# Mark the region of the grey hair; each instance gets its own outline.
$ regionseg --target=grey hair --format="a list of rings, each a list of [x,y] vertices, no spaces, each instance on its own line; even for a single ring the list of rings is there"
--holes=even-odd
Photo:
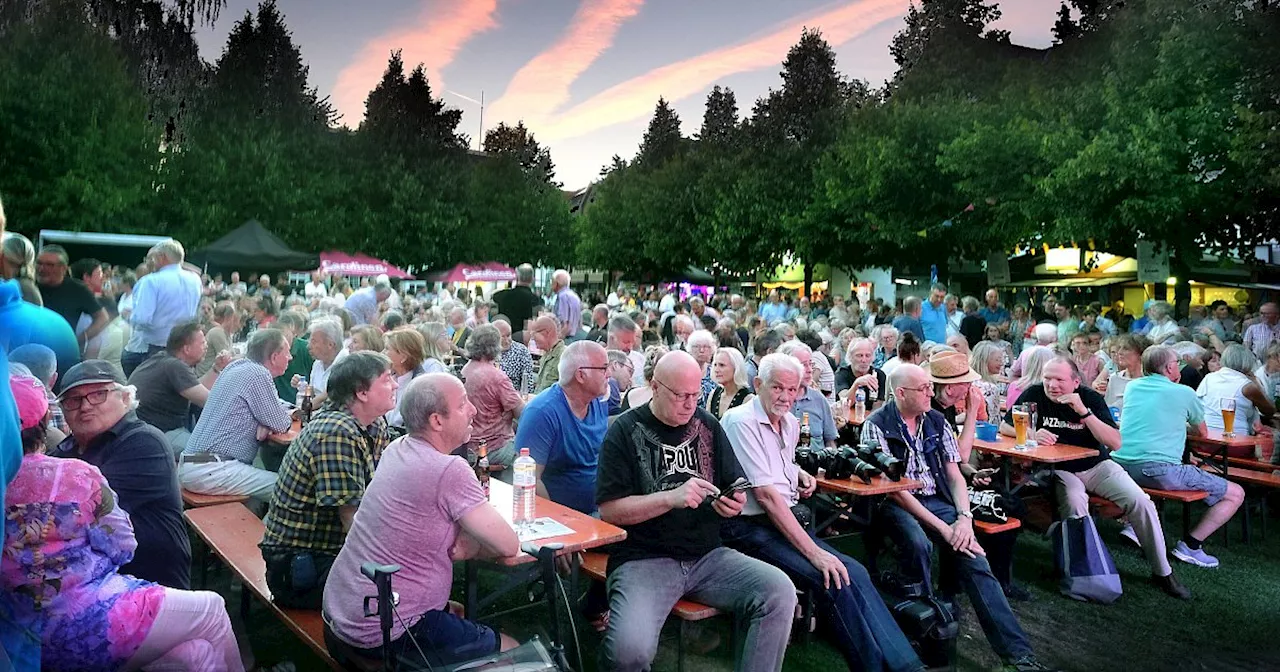
[[[1034,330],[1034,336],[1037,342],[1041,345],[1048,345],[1057,341],[1058,330],[1056,325],[1050,324],[1037,324]]]
[[[561,269],[557,269],[553,274],[553,281],[561,284],[565,287],[569,287],[571,282],[571,275],[567,270]]]
[[[627,333],[636,331],[638,327],[637,323],[628,316],[624,314],[618,314],[609,320],[607,330],[607,335],[615,335],[619,333]]]
[[[589,364],[588,356],[593,347],[603,350],[604,346],[593,341],[581,340],[573,343],[566,347],[558,363],[558,372],[559,380],[562,384],[573,379],[580,368]]]
[[[343,330],[341,322],[333,318],[323,318],[317,320],[310,325],[309,331],[314,339],[314,334],[321,333],[341,350],[344,338]]]
[[[17,278],[34,278],[35,259],[36,255],[34,247],[29,239],[19,233],[4,233],[3,240],[3,256],[18,267]]]
[[[374,284],[375,294],[385,292],[389,294],[392,290],[389,281],[381,280]]]
[[[971,312],[976,312],[979,308],[981,304],[977,298],[972,296],[965,296],[961,301],[962,308],[966,313]]]
[[[1239,344],[1231,344],[1222,352],[1221,359],[1222,366],[1249,375],[1258,365],[1256,356],[1244,346]]]
[[[283,331],[273,328],[258,329],[250,337],[246,349],[246,358],[259,364],[265,364],[269,359],[280,351],[286,349],[290,345],[286,342]]]
[[[530,284],[534,281],[535,268],[530,264],[526,263],[518,266],[516,270],[517,278],[517,283],[522,284]]]
[[[610,349],[607,352],[608,359],[610,364],[630,364],[630,360],[627,353],[620,350]]]
[[[865,344],[870,346],[873,352],[877,346],[877,342],[869,338],[861,337],[856,337],[851,340],[846,348],[845,355],[847,361],[852,361],[854,351],[859,347]]]
[[[672,326],[674,332],[674,326],[677,324],[685,324],[692,330],[697,329],[696,324],[693,319],[686,314],[679,314],[674,317]]]
[[[716,350],[716,355],[723,353],[729,358],[734,368],[733,382],[740,389],[748,387],[749,383],[747,379],[746,372],[745,361],[741,351],[734,347],[721,347]]]
[[[1178,355],[1173,347],[1162,345],[1154,345],[1147,348],[1142,355],[1142,362],[1143,370],[1146,375],[1159,375],[1171,363],[1178,361]]]
[[[125,400],[126,412],[136,411],[140,403],[138,398],[136,385],[122,385],[116,384],[115,389],[119,390]]]
[[[705,305],[704,299],[699,295],[694,294],[689,300],[690,306],[697,305]]]
[[[348,355],[335,363],[329,377],[326,389],[329,398],[338,405],[345,406],[355,402],[357,393],[369,390],[374,381],[390,369],[390,360],[382,353],[367,351],[360,351]]]
[[[472,330],[466,341],[466,348],[470,359],[481,361],[495,361],[501,354],[501,335],[496,326],[488,324],[478,326]]]
[[[903,302],[903,312],[908,315],[914,314],[914,312],[922,307],[922,303],[920,298],[915,296],[907,296]]]
[[[457,383],[456,378],[446,373],[429,373],[414,378],[408,385],[401,397],[399,409],[406,428],[410,434],[417,436],[428,427],[430,417],[437,414],[447,417],[450,413],[444,388],[451,382]]]
[[[1149,309],[1152,317],[1159,320],[1162,320],[1169,316],[1172,311],[1171,305],[1165,301],[1156,301],[1151,304]]]
[[[779,372],[790,372],[796,374],[801,385],[805,385],[804,376],[804,366],[798,359],[789,354],[781,352],[774,352],[762,358],[757,373],[757,378],[763,383],[773,382]]]
[[[645,349],[645,361],[642,373],[643,379],[647,382],[651,381],[653,377],[654,371],[658,363],[670,350],[664,345],[651,345]]]
[[[1203,359],[1207,354],[1207,350],[1203,347],[1196,343],[1191,341],[1180,341],[1172,346],[1173,351],[1183,360],[1192,359]]]
[[[717,340],[715,335],[711,332],[704,329],[700,329],[692,333],[687,340],[687,348],[691,348],[698,344],[705,344],[709,345],[714,349],[717,345]]]
[[[157,244],[151,248],[151,252],[161,254],[176,263],[180,263],[184,261],[185,257],[185,251],[181,243],[174,239],[168,239]]]
[[[797,339],[784,342],[778,348],[776,353],[792,356],[798,351],[802,351],[812,355],[812,349],[807,345]]]

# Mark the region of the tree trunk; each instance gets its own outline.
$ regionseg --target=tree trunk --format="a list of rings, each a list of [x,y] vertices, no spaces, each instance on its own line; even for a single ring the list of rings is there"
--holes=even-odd
[[[806,262],[804,265],[803,292],[802,296],[806,297],[810,297],[811,286],[813,281],[813,263]]]

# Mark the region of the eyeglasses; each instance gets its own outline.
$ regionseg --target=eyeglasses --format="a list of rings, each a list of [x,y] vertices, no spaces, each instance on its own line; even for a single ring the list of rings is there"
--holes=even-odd
[[[680,393],[675,390],[658,379],[654,378],[653,380],[668,391],[679,403],[686,404],[692,402],[696,403],[698,399],[701,395],[701,391],[689,393]]]
[[[81,409],[86,403],[90,406],[97,406],[103,404],[110,394],[116,391],[115,388],[107,388],[94,391],[81,396],[69,397],[65,397],[60,403],[61,407],[65,410],[75,411]]]
[[[932,383],[916,387],[906,387],[900,388],[906,391],[913,391],[932,396],[933,392],[933,387]]]
[[[605,365],[603,366],[580,366],[578,370],[598,370],[603,371],[608,369],[610,365]]]

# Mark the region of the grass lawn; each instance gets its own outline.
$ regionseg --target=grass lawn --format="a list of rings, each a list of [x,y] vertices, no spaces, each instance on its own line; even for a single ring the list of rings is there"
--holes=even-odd
[[[1259,540],[1256,520],[1253,540],[1247,546],[1240,541],[1240,521],[1233,520],[1231,546],[1224,548],[1218,535],[1206,547],[1223,563],[1219,569],[1202,569],[1174,561],[1175,572],[1196,597],[1188,603],[1170,598],[1148,583],[1149,571],[1140,552],[1119,536],[1119,524],[1105,519],[1098,524],[1123,578],[1125,594],[1116,604],[1105,606],[1076,602],[1059,595],[1052,574],[1052,542],[1031,531],[1019,536],[1015,566],[1016,579],[1034,593],[1035,601],[1013,605],[1040,658],[1049,665],[1073,672],[1155,670],[1217,670],[1226,671],[1280,670],[1280,538],[1273,532],[1266,541]],[[247,624],[235,623],[242,637],[246,631],[260,665],[291,660],[299,670],[323,670],[323,664],[264,608],[255,607]],[[965,598],[959,647],[959,670],[990,670],[999,664],[987,643]],[[845,668],[843,658],[819,635],[808,647],[795,642],[787,652],[784,670],[830,672]],[[728,622],[723,618],[705,622],[708,631],[718,633],[723,644],[705,655],[686,654],[686,670],[732,670]],[[541,633],[545,642],[548,614],[541,604],[537,608],[500,618],[494,625],[520,639]],[[675,670],[675,631],[669,622],[654,670]],[[594,670],[599,637],[579,621],[579,638],[587,670]],[[239,588],[229,588],[225,570],[218,573],[214,587],[226,596],[234,622]],[[1181,511],[1171,505],[1163,513],[1170,544],[1176,543]],[[842,539],[836,545],[857,559],[863,556],[860,538]],[[512,594],[498,608],[517,606],[524,597]],[[461,599],[461,574],[455,579],[455,599]],[[494,584],[498,577],[482,573],[482,584]]]

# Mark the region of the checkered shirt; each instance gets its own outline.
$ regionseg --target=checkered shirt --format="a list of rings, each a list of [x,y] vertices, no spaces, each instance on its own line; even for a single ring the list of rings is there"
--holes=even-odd
[[[902,429],[902,435],[907,438],[910,448],[908,455],[905,477],[909,479],[921,482],[923,486],[912,493],[918,496],[931,496],[937,494],[937,483],[929,469],[921,450],[921,434],[925,424],[923,415],[917,423],[917,430],[915,436],[909,433],[899,416],[898,420]],[[948,423],[942,435],[943,462],[961,462],[956,436]],[[882,431],[873,422],[867,422],[861,427],[865,443],[873,443],[888,451],[889,447]]]
[[[268,514],[263,521],[266,529],[261,546],[264,550],[305,550],[337,555],[345,538],[338,507],[358,505],[366,487],[373,476],[377,462],[391,438],[386,420],[380,417],[366,429],[346,408],[328,403],[314,416],[288,448],[282,463]]]
[[[532,393],[535,380],[533,370],[531,354],[526,346],[518,342],[513,341],[510,347],[499,356],[499,367],[507,376],[516,390],[521,393]],[[526,373],[528,382],[527,389],[521,389],[522,384],[526,379]]]

